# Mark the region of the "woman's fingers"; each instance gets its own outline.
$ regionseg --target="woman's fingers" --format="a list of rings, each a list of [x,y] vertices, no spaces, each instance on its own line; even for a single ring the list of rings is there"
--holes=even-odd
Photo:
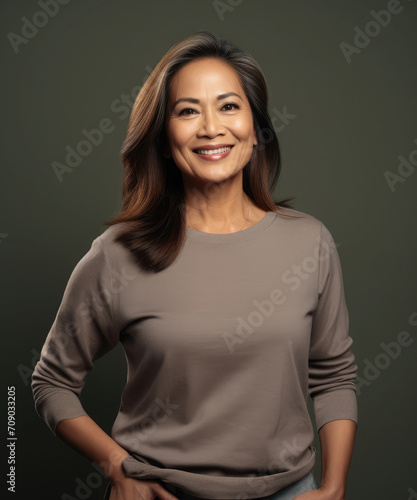
[[[157,481],[141,480],[127,477],[118,481],[112,485],[109,500],[155,500],[155,498],[162,500],[181,500],[167,490]]]

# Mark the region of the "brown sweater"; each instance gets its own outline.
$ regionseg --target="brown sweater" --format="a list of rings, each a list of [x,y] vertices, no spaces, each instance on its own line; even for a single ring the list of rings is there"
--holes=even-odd
[[[123,469],[130,478],[162,480],[201,498],[219,499],[244,494],[251,499],[271,494],[300,479],[312,469],[315,461],[314,430],[307,407],[308,394],[313,398],[316,431],[331,420],[348,419],[357,422],[356,376],[357,368],[353,354],[340,260],[332,235],[320,220],[303,212],[286,209],[289,214],[303,216],[297,219],[269,212],[256,224],[240,232],[223,234],[204,233],[187,227],[187,239],[179,257],[171,266],[159,273],[146,273],[138,267],[129,251],[112,240],[118,226],[108,227],[97,237],[71,274],[55,319],[47,337],[32,377],[32,386],[36,410],[54,434],[57,423],[63,419],[87,415],[79,398],[87,376],[95,360],[103,356],[121,342],[126,354],[128,374],[118,414],[112,429],[111,437],[131,454],[123,461]]]

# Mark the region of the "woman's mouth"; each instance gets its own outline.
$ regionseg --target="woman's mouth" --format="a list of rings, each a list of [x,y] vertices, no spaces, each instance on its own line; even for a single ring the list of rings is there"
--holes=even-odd
[[[211,161],[215,160],[219,160],[225,158],[229,153],[233,147],[232,145],[224,147],[223,147],[216,149],[208,149],[210,150],[199,149],[193,150],[195,154],[201,158]]]

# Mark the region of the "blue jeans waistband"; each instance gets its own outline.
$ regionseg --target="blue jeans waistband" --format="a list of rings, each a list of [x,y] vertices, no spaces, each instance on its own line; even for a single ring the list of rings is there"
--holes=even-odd
[[[299,480],[273,494],[266,496],[257,498],[252,500],[293,500],[294,497],[302,493],[313,490],[318,488],[312,470],[309,473]],[[190,495],[179,488],[167,483],[164,483],[164,487],[170,492],[176,496],[181,500],[205,500],[200,497]],[[103,500],[110,500],[111,484],[109,480]],[[231,499],[222,499],[225,500],[233,500]]]
[[[302,493],[313,490],[318,488],[312,471],[311,471],[299,480],[276,492],[270,495],[253,499],[254,500],[291,500],[296,496]],[[179,488],[166,483],[164,485],[166,489],[176,496],[181,500],[205,500],[200,497],[190,495]],[[232,500],[231,498],[222,500]]]

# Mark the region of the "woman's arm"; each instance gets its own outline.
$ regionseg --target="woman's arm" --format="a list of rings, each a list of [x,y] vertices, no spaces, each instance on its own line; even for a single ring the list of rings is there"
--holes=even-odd
[[[321,447],[321,482],[320,489],[328,491],[333,500],[345,500],[348,472],[353,451],[354,442],[357,428],[357,424],[352,420],[343,419],[331,421],[322,426],[318,433]]]
[[[320,439],[322,460],[322,472],[320,494],[311,495],[312,499],[344,500],[349,466],[351,460],[358,419],[358,411],[356,386],[358,367],[355,361],[355,356],[351,349],[353,340],[349,334],[349,315],[345,298],[341,263],[333,237],[322,222],[320,240],[318,282],[318,300],[317,307],[313,314],[312,330],[309,357],[309,393],[313,400],[316,425]]]
[[[104,472],[113,483],[125,477],[121,464],[124,459],[130,455],[127,451],[118,444],[106,433],[88,416],[80,416],[80,417],[64,419],[59,422],[56,427],[56,435],[68,444],[74,449],[101,467]]]
[[[129,477],[123,472],[122,461],[131,455],[101,429],[89,416],[70,417],[59,421],[55,428],[57,436],[86,457],[100,466],[109,479],[112,485],[110,499],[131,500],[139,498],[159,498],[163,500],[180,500],[175,495],[171,494],[159,480],[140,480]]]

